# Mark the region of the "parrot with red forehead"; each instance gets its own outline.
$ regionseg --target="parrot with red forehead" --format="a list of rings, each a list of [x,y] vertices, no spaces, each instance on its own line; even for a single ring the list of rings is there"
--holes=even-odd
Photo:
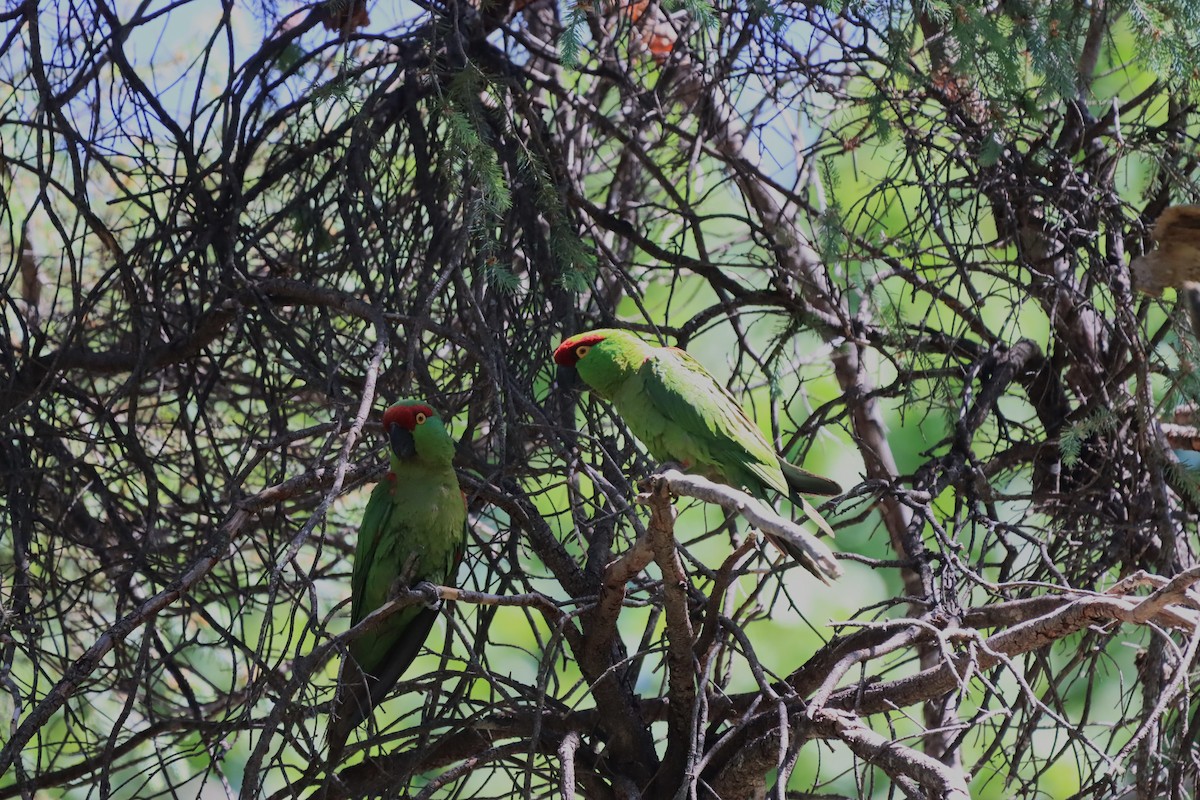
[[[762,499],[769,499],[769,489],[792,498],[817,524],[828,531],[828,525],[800,495],[836,495],[843,491],[838,483],[799,468],[778,455],[726,388],[716,381],[697,360],[679,348],[651,345],[627,330],[599,329],[568,337],[555,349],[554,358],[561,371],[572,370],[594,393],[611,402],[632,433],[644,443],[654,459],[677,462],[687,470],[745,490]],[[776,539],[781,548],[807,565],[807,559],[799,556],[785,541]]]
[[[351,627],[391,600],[398,588],[408,588],[424,581],[444,585],[453,581],[465,547],[467,516],[466,506],[453,465],[454,443],[438,414],[422,401],[406,398],[389,407],[383,415],[383,427],[389,446],[390,471],[375,487],[365,509],[354,556],[351,585]],[[414,660],[437,618],[437,607],[411,606],[395,612],[378,627],[350,642],[339,680],[340,688],[328,734],[330,761],[338,758],[350,732],[370,715]]]

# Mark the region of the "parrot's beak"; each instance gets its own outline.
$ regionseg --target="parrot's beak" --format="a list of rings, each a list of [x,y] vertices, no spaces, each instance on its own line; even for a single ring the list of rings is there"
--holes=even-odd
[[[390,446],[397,459],[406,460],[416,456],[415,442],[412,432],[406,429],[401,424],[392,424],[388,432]]]
[[[561,392],[565,393],[576,392],[580,391],[582,387],[578,372],[574,367],[559,366],[556,375],[556,385]]]

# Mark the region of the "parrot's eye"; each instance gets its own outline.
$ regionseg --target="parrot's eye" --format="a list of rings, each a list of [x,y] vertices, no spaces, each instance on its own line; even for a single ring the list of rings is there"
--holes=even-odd
[[[577,357],[581,359],[590,351],[591,347],[590,345],[579,345],[575,350]]]
[[[415,415],[415,420],[416,424],[423,424],[427,419],[427,415],[422,412],[417,412]]]

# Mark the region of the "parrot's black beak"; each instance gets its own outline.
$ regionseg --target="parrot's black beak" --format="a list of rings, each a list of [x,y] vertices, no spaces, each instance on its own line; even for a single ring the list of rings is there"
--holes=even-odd
[[[559,366],[556,375],[556,385],[561,393],[578,393],[582,388],[582,383],[579,377],[578,372],[574,367]]]
[[[392,424],[388,432],[389,441],[391,449],[397,458],[401,460],[408,460],[416,455],[415,443],[412,432],[406,429],[401,424]]]

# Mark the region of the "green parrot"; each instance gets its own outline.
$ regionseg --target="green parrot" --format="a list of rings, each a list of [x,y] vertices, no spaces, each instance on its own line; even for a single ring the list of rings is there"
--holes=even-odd
[[[769,500],[769,489],[792,498],[825,530],[829,527],[799,494],[835,496],[843,491],[838,483],[803,470],[779,456],[729,392],[708,373],[698,361],[679,348],[652,346],[626,330],[598,329],[568,337],[558,347],[553,356],[561,371],[572,368],[592,391],[612,403],[633,434],[643,442],[656,460],[678,462],[687,470],[745,490],[762,499]],[[807,566],[809,561],[783,540],[773,539],[780,548]]]
[[[465,500],[452,464],[455,446],[441,419],[431,407],[419,400],[404,399],[388,408],[383,415],[383,427],[390,446],[390,471],[372,492],[365,511],[355,551],[352,575],[351,626],[355,625],[391,599],[399,587],[411,587],[423,581],[445,585],[454,579],[465,547],[467,516]],[[415,659],[438,614],[437,607],[411,606],[394,613],[381,626],[350,642],[339,680],[340,688],[328,733],[330,761],[337,760],[351,731],[368,717]]]

